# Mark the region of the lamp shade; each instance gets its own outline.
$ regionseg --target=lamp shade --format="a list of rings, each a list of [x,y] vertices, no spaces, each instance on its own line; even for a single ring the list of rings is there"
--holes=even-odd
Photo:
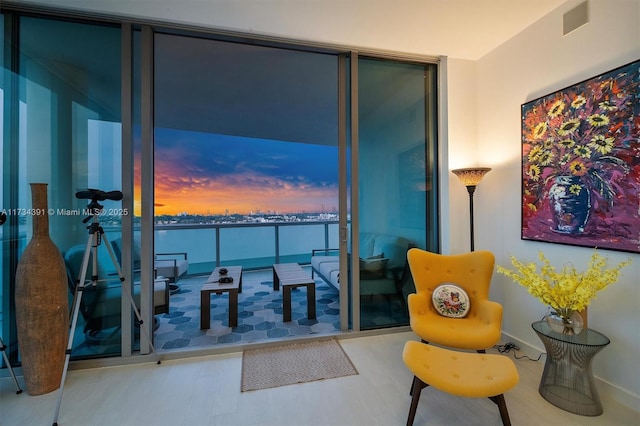
[[[487,172],[488,173],[492,168],[480,167],[474,168],[464,168],[452,170],[452,171],[460,180],[465,186],[477,186]]]

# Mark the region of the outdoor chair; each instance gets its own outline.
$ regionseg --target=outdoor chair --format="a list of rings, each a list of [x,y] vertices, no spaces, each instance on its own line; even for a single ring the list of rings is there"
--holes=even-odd
[[[154,269],[156,277],[163,277],[168,279],[172,291],[178,290],[177,282],[187,273],[189,265],[186,252],[175,252],[173,253],[156,253],[154,256]],[[133,239],[133,245],[132,254],[134,265],[134,270],[139,271],[140,267],[140,248],[141,246],[139,236],[135,235]],[[121,238],[115,238],[112,242],[115,254],[119,262],[121,262],[122,244]]]

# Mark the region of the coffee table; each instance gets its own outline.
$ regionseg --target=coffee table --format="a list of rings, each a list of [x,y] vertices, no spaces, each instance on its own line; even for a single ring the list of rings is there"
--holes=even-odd
[[[315,281],[308,272],[304,271],[300,265],[296,263],[286,263],[284,264],[273,264],[273,287],[274,291],[278,291],[281,283],[283,288],[283,322],[291,321],[292,312],[291,311],[291,289],[303,286],[307,288],[307,319],[316,319],[315,285]]]
[[[210,299],[211,293],[221,294],[224,292],[229,292],[229,327],[237,327],[238,323],[238,295],[242,290],[242,266],[228,266],[224,267],[219,267],[215,268],[201,289],[201,296],[200,329],[210,329]],[[219,283],[220,277],[229,277],[234,280],[230,283]],[[224,268],[227,269],[227,273],[223,275],[219,271]]]

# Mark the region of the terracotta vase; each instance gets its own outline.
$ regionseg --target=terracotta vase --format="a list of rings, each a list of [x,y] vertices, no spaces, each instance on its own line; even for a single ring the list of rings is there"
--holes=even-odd
[[[69,329],[68,292],[65,265],[60,252],[49,236],[49,224],[47,194],[47,184],[31,183],[32,205],[31,214],[33,221],[33,236],[22,254],[17,266],[15,292],[16,321],[19,347],[26,389],[30,395],[39,395],[53,391],[60,386],[65,357]]]

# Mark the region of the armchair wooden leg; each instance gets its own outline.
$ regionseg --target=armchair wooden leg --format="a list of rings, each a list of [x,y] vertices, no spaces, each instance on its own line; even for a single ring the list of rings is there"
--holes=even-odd
[[[511,424],[507,408],[505,399],[503,394],[502,394],[489,398],[498,406],[503,425],[506,426],[511,426]]]
[[[413,424],[422,388],[428,386],[423,382],[416,376],[414,376],[413,383],[411,391],[412,399],[409,413],[407,421],[407,426],[412,426]]]
[[[414,375],[412,382],[411,387],[410,385],[410,390],[409,395],[412,396],[413,394],[413,388],[414,388],[416,384],[416,380],[418,380],[419,379],[415,376]]]

